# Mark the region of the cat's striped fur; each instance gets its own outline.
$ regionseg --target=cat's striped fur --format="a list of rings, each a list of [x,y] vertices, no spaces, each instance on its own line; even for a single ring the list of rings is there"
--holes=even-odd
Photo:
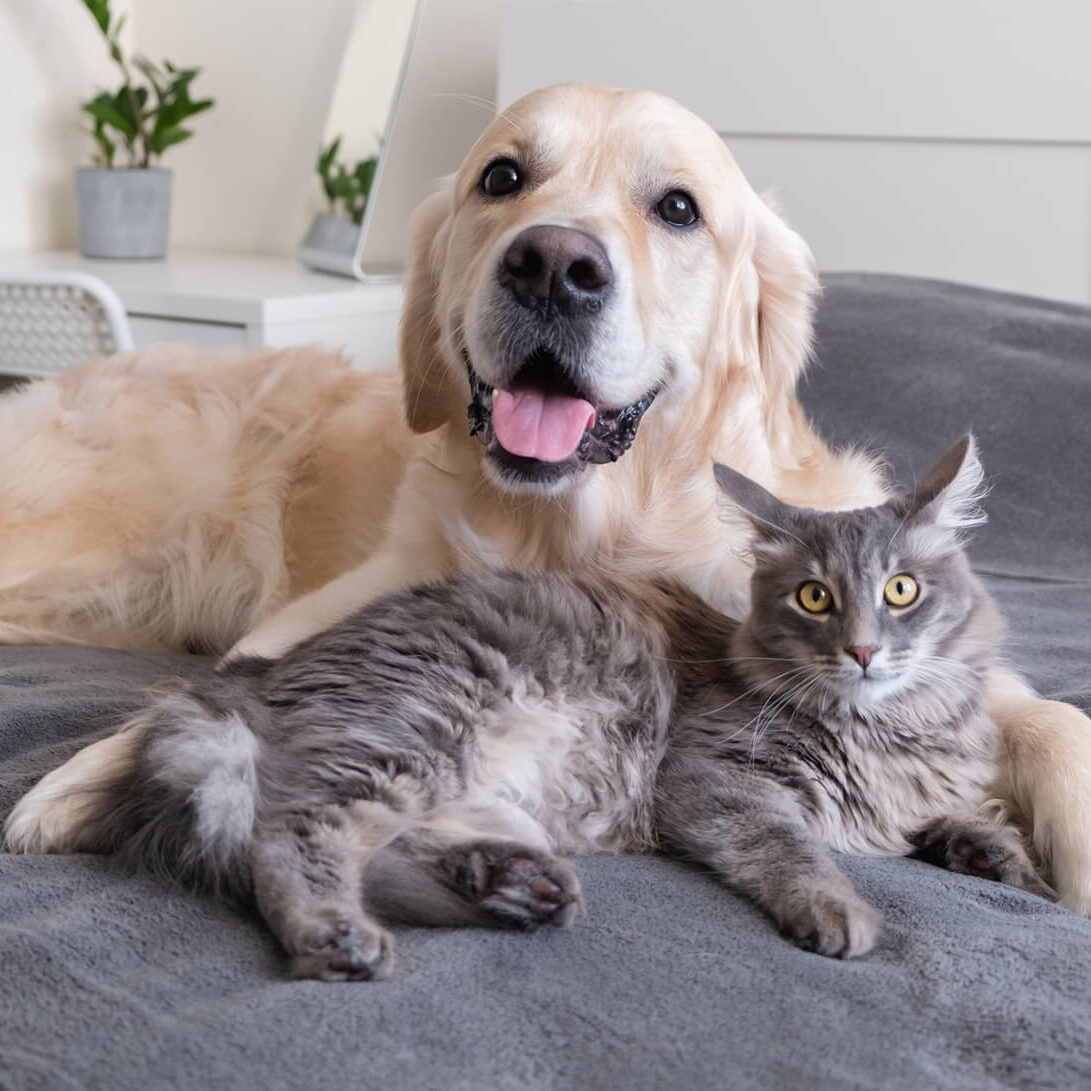
[[[479,572],[387,596],[276,660],[235,660],[201,681],[162,692],[128,727],[138,737],[131,766],[103,789],[81,832],[81,848],[116,850],[191,884],[255,902],[304,975],[332,978],[380,977],[391,965],[391,941],[372,911],[443,923],[567,924],[581,903],[578,878],[560,854],[584,850],[665,851],[700,861],[763,906],[794,940],[831,956],[861,954],[874,943],[879,919],[837,868],[827,850],[927,854],[940,863],[1043,891],[1015,832],[978,817],[993,770],[995,732],[983,705],[984,676],[993,659],[998,626],[994,609],[969,567],[956,533],[968,510],[965,485],[977,462],[964,443],[910,494],[876,509],[824,514],[788,508],[745,479],[720,469],[721,485],[756,522],[753,610],[744,623],[731,622],[676,583],[588,581],[557,574]],[[919,604],[896,612],[883,606],[876,590],[890,570],[914,572],[924,591]],[[801,581],[817,579],[833,587],[838,609],[812,617],[794,600]],[[843,651],[866,632],[876,645],[872,676]]]

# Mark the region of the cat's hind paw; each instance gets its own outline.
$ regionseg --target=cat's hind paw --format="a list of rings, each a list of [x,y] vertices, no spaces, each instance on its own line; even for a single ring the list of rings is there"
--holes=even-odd
[[[948,846],[948,868],[953,871],[1004,883],[1052,900],[1053,892],[1040,878],[1019,839],[1017,832],[1011,829],[998,831],[967,830],[953,837]]]
[[[462,893],[501,926],[526,930],[532,930],[544,925],[567,927],[573,922],[582,906],[582,894],[575,870],[563,859],[513,843],[481,841],[457,847],[461,857],[455,870]]]
[[[920,849],[918,855],[953,872],[1004,883],[1048,899],[1054,899],[1054,892],[1039,876],[1024,846],[1018,830],[1009,825],[999,826],[985,819],[973,817],[965,819],[940,819],[926,829],[919,838]]]

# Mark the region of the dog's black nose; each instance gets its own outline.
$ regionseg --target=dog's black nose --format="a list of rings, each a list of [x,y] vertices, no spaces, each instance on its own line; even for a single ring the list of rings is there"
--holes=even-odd
[[[538,309],[554,308],[563,312],[596,310],[602,305],[612,282],[612,269],[604,247],[596,238],[580,230],[560,226],[544,225],[525,229],[512,241],[501,261],[500,278],[522,305]]]

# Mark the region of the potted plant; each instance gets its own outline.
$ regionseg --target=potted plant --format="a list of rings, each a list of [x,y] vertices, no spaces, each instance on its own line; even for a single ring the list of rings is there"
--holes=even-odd
[[[169,225],[172,171],[154,165],[167,149],[194,135],[183,123],[214,105],[214,99],[192,99],[191,86],[201,69],[181,69],[166,61],[161,67],[138,55],[129,60],[119,41],[125,15],[112,17],[109,0],[80,0],[93,17],[106,42],[110,58],[120,70],[122,83],[116,92],[102,91],[81,107],[92,119],[92,133],[95,143],[94,166],[77,168],[76,179],[80,245],[83,256],[97,258],[162,258],[166,252]],[[116,163],[123,153],[125,162]]]
[[[376,155],[349,165],[338,158],[342,138],[338,135],[326,148],[320,149],[316,166],[328,203],[328,211],[317,213],[300,249],[321,251],[351,258],[355,253],[360,231],[378,162]]]

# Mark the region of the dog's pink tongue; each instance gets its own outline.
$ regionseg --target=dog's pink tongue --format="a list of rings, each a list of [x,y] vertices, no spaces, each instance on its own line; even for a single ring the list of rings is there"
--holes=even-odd
[[[595,424],[595,410],[590,403],[582,399],[528,389],[512,392],[495,390],[492,413],[493,430],[501,446],[512,454],[547,462],[563,461],[575,452],[584,432]]]

